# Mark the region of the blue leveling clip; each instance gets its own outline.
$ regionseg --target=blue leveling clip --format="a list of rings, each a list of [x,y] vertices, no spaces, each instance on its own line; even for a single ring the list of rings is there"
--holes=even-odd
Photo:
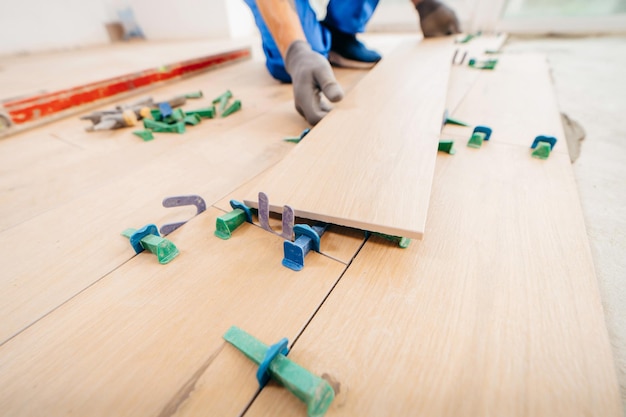
[[[214,235],[223,240],[228,240],[236,229],[245,222],[252,223],[252,214],[251,209],[244,204],[236,200],[230,200],[230,204],[233,209],[234,210],[221,216],[216,219],[216,228]]]
[[[530,156],[541,159],[547,159],[549,156],[557,141],[556,137],[540,135],[535,138],[530,148],[534,150]]]
[[[492,133],[492,129],[486,126],[476,126],[473,131],[472,135],[468,142],[467,146],[474,148],[481,148],[483,141],[489,141]]]
[[[287,356],[289,352],[288,343],[288,339],[283,337],[280,341],[273,345],[269,346],[265,354],[264,358],[260,364],[256,374],[257,380],[259,383],[261,389],[268,383],[271,378],[269,367],[272,361],[280,354]]]
[[[288,240],[284,241],[284,258],[282,261],[283,266],[296,271],[302,270],[304,266],[304,258],[311,250],[319,252],[320,248],[320,238],[323,234],[328,226],[309,226],[305,224],[299,224],[294,226],[295,239],[294,243]]]
[[[141,243],[141,239],[147,236],[151,235],[160,236],[156,225],[152,224],[149,224],[137,230],[131,235],[129,237],[130,243],[134,250],[137,255],[145,250]]]

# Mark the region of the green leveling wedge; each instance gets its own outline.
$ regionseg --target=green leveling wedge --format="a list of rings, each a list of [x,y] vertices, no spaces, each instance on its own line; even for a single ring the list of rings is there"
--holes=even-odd
[[[289,359],[285,356],[288,352],[287,345],[287,339],[283,339],[278,343],[269,347],[238,327],[233,326],[224,334],[223,338],[243,353],[247,357],[260,366],[256,376],[262,388],[270,377],[276,380],[306,404],[308,417],[323,417],[335,397],[334,390],[327,381],[315,375]]]
[[[484,141],[489,141],[492,133],[492,129],[488,127],[484,126],[476,126],[468,142],[467,146],[473,148],[480,148]]]
[[[137,230],[131,228],[124,230],[121,234],[126,237],[129,238],[131,245],[137,254],[145,250],[147,250],[157,256],[159,263],[166,264],[173,260],[179,253],[179,251],[175,245],[167,239],[160,236],[157,227],[153,224],[149,224]]]

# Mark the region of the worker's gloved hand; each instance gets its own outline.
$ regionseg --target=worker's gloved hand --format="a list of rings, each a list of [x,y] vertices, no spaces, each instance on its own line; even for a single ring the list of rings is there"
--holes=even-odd
[[[444,4],[437,0],[421,0],[416,3],[416,8],[420,18],[420,23],[424,37],[433,37],[450,35],[460,33],[460,27],[458,19],[454,11]]]
[[[299,40],[294,42],[288,47],[285,58],[285,67],[292,79],[295,105],[298,112],[312,125],[317,124],[330,110],[321,100],[320,91],[332,102],[340,101],[344,94],[341,87],[335,78],[330,64],[324,56],[312,50],[307,42]]]

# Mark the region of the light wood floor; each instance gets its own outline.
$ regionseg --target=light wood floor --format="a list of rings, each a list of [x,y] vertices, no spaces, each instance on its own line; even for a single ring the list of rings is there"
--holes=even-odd
[[[468,128],[446,128],[443,136],[456,139],[457,155],[438,154],[425,238],[404,250],[378,238],[366,239],[362,232],[334,227],[322,239],[322,253],[307,256],[305,270],[295,273],[280,266],[282,239],[250,224],[243,225],[228,242],[213,237],[215,220],[241,187],[286,157],[295,146],[281,139],[299,134],[307,125],[293,109],[291,87],[272,81],[258,56],[254,59],[154,90],[153,96],[161,100],[186,91],[204,90],[205,98],[187,105],[200,108],[228,88],[243,102],[243,110],[227,118],[206,121],[181,135],[158,134],[152,142],[144,142],[126,130],[88,134],[76,116],[0,141],[0,236],[2,273],[0,299],[0,409],[7,415],[74,415],[105,416],[238,415],[250,406],[246,415],[305,415],[304,406],[282,388],[271,384],[258,397],[254,365],[220,338],[232,324],[243,328],[268,344],[287,336],[293,346],[292,359],[335,382],[337,396],[328,415],[538,416],[619,415],[621,411],[614,365],[575,182],[563,143],[546,162],[531,159],[526,138],[538,131],[561,135],[546,63],[541,57],[503,57],[501,71],[488,74],[453,68],[450,85],[467,92],[450,94],[449,102],[470,123],[495,125],[493,140],[478,150],[466,148]],[[150,223],[161,224],[190,217],[194,209],[166,209],[160,206],[164,196],[199,193],[211,208],[169,236],[182,252],[170,265],[159,265],[151,254],[135,255],[120,231]],[[521,100],[507,100],[502,97],[531,95],[542,94],[540,104],[526,109],[527,117],[513,118]],[[338,79],[349,92],[368,72],[336,69]],[[392,50],[395,40],[381,36],[380,50]]]

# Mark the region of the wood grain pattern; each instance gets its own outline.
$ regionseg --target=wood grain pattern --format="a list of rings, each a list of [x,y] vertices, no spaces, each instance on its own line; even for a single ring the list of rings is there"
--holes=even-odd
[[[532,159],[528,147],[494,141],[478,150],[457,145],[457,155],[438,155],[425,240],[403,251],[377,239],[369,240],[318,313],[296,343],[289,356],[317,374],[327,373],[339,383],[339,393],[327,416],[351,415],[505,416],[620,416],[622,411],[611,350],[577,190],[567,154],[557,151],[546,161]],[[304,412],[302,405],[282,390],[264,390],[246,415],[293,415]],[[555,113],[550,100],[526,107],[524,117],[541,121],[543,112]],[[536,126],[515,124],[498,130],[501,135],[531,133]],[[500,114],[494,109],[485,120],[496,123]],[[517,82],[515,71],[508,74],[510,84]],[[480,116],[482,107],[478,105],[473,116]]]
[[[130,247],[119,235],[122,230],[152,222],[158,225],[187,218],[194,214],[193,208],[165,209],[161,207],[162,198],[173,195],[200,194],[209,206],[283,158],[294,146],[281,140],[302,131],[307,124],[293,109],[291,86],[273,82],[260,62],[249,61],[155,90],[154,97],[164,97],[204,88],[209,101],[212,91],[221,91],[237,83],[233,92],[243,100],[245,109],[227,118],[208,121],[187,131],[185,135],[158,135],[153,142],[143,143],[126,130],[90,134],[83,131],[83,123],[76,119],[64,120],[0,141],[0,159],[2,163],[0,182],[0,245],[11,249],[0,254],[3,271],[0,278],[0,314],[4,318],[0,326],[0,343],[5,341],[127,261],[134,255]],[[361,71],[337,70],[338,79],[349,89],[365,74]],[[332,256],[341,245],[337,239],[332,246],[326,245]]]
[[[228,134],[213,137],[210,141],[185,144],[133,169],[127,174],[103,184],[64,204],[60,204],[33,219],[6,230],[0,234],[0,245],[13,248],[0,254],[4,270],[0,295],[0,313],[4,318],[0,327],[0,340],[5,340],[123,263],[134,255],[127,241],[119,239],[119,233],[129,227],[140,227],[147,223],[161,224],[177,220],[182,220],[194,214],[194,209],[166,209],[160,206],[162,199],[167,196],[186,194],[199,194],[210,204],[279,160],[290,148],[289,144],[274,140],[271,119],[258,118],[246,127],[256,129],[257,135],[252,139],[246,130],[231,129]],[[247,148],[248,152],[242,152],[234,159],[218,158],[215,155],[227,155],[234,147]]]
[[[117,43],[100,46],[30,54],[17,54],[10,56],[3,56],[2,77],[0,77],[0,100],[25,95],[30,95],[42,91],[51,92],[111,78],[152,68],[157,68],[185,60],[221,53],[233,47],[247,47],[245,40],[187,40],[170,42],[164,41],[145,41]]]
[[[345,265],[315,253],[308,255],[306,269],[297,273],[281,266],[282,239],[251,225],[243,225],[235,237],[225,242],[211,235],[219,210],[210,208],[171,235],[181,251],[179,257],[165,266],[158,263],[153,255],[141,253],[19,335],[0,347],[0,408],[5,416],[62,416],[70,414],[88,416],[155,416],[173,413],[193,389],[194,383],[220,354],[224,343],[221,336],[232,325],[238,325],[263,340],[275,341],[285,336],[292,339],[300,332],[345,269]],[[258,386],[253,376],[247,384],[240,384],[236,391],[223,391],[209,400],[215,408],[231,410],[225,415],[235,415],[250,401]]]
[[[486,51],[500,51],[508,37],[505,33],[496,35],[484,35],[476,37],[466,44],[455,44],[455,52],[456,56],[453,55],[454,61],[451,69],[451,73],[447,91],[446,104],[446,108],[451,116],[455,116],[457,108],[463,101],[473,85],[474,85],[482,71],[468,67],[468,63],[471,58],[483,59],[492,58],[497,59],[498,55],[486,54]]]
[[[327,416],[427,415],[432,416],[621,416],[616,378],[605,323],[574,180],[567,155],[556,154],[546,163],[532,159],[524,148],[495,144],[477,152],[461,146],[455,156],[438,156],[427,234],[423,241],[403,251],[376,239],[367,242],[327,301],[292,349],[290,357],[317,374],[328,373],[341,384],[340,391]],[[263,391],[247,416],[303,414],[303,406],[281,390]]]
[[[434,167],[434,160],[442,118],[451,57],[451,38],[417,42],[416,38],[387,55],[322,122],[316,126],[290,155],[258,179],[240,199],[254,206],[259,191],[264,191],[279,211],[286,204],[293,207],[297,216],[372,231],[421,239],[424,227]]]
[[[274,136],[282,130],[287,133],[303,126],[297,115],[289,116],[291,109],[291,88],[285,85],[271,84],[271,95],[264,94],[269,78],[262,63],[250,61],[213,71],[182,82],[155,90],[151,96],[158,100],[164,100],[188,91],[203,89],[206,97],[198,100],[190,100],[184,109],[194,109],[210,105],[211,100],[236,83],[233,93],[244,102],[245,110],[224,119],[207,120],[197,126],[188,128],[184,135],[156,134],[153,141],[146,143],[132,134],[133,128],[110,131],[86,133],[84,129],[89,123],[74,117],[10,138],[0,141],[0,162],[3,174],[0,178],[0,230],[13,226],[97,188],[129,175],[160,156],[170,154],[170,158],[176,158],[176,148],[196,145],[205,149],[216,136],[222,137],[232,130],[241,129],[250,122],[260,128],[259,119],[262,115],[277,115],[286,116],[282,125],[276,128]],[[261,130],[258,141],[267,136]],[[140,98],[123,101],[127,104]],[[291,147],[283,146],[284,152],[288,151]]]
[[[567,145],[563,135],[559,109],[553,92],[548,63],[543,55],[526,54],[521,56],[508,55],[500,59],[495,71],[481,71],[472,87],[454,113],[455,117],[473,125],[485,124],[493,129],[492,142],[514,144],[529,147],[537,135],[548,135],[557,137],[558,141],[553,151],[567,153]],[[473,128],[446,125],[443,130],[444,134],[469,140]],[[529,105],[543,111],[528,111]],[[511,82],[511,74],[515,74],[516,82]]]

